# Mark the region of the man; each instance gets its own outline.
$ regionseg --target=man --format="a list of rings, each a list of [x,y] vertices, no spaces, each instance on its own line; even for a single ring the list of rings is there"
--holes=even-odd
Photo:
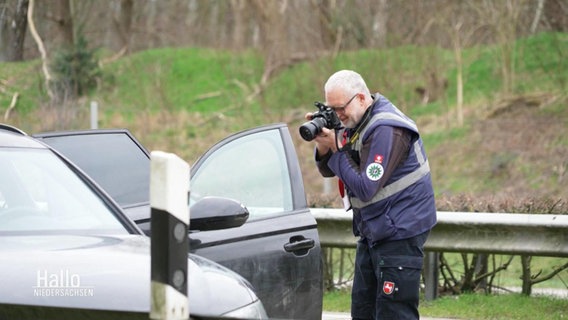
[[[343,70],[331,75],[324,87],[326,105],[333,109],[345,128],[339,132],[324,128],[314,140],[316,164],[321,174],[326,177],[338,176],[347,210],[353,208],[353,234],[359,237],[356,254],[351,313],[353,319],[418,319],[419,290],[424,253],[424,244],[431,229],[436,224],[436,208],[428,161],[416,125],[381,94],[371,94],[363,78],[355,71]],[[313,114],[307,113],[306,118],[311,121]]]

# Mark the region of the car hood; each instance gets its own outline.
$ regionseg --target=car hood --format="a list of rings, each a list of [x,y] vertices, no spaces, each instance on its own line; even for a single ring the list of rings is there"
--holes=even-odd
[[[114,310],[140,312],[150,312],[151,275],[150,270],[150,239],[141,235],[108,236],[50,235],[36,236],[18,235],[16,236],[0,236],[0,304],[31,305],[51,307],[69,307],[81,309]],[[249,304],[257,300],[248,283],[244,279],[227,269],[202,257],[191,255],[188,261],[188,290],[190,314],[196,315],[217,316]]]

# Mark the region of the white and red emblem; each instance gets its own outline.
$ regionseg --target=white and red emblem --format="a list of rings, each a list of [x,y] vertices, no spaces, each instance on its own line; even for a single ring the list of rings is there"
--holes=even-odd
[[[374,158],[374,162],[377,163],[382,164],[384,157],[381,155],[376,154]]]
[[[395,284],[394,282],[386,281],[383,284],[383,292],[388,295],[392,294],[393,293],[395,288]]]

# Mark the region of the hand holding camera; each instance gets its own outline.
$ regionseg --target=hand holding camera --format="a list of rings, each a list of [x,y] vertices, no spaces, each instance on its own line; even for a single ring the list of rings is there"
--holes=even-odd
[[[300,134],[305,141],[312,141],[317,135],[321,133],[323,128],[326,128],[332,130],[340,129],[342,127],[341,122],[337,116],[337,115],[331,108],[320,102],[315,102],[315,105],[319,110],[311,115],[311,120],[303,124],[299,129]]]

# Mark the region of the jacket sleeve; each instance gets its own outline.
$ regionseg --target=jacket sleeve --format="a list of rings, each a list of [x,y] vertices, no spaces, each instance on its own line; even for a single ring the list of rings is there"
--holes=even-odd
[[[314,148],[314,154],[316,166],[318,170],[323,177],[334,177],[335,173],[328,167],[328,162],[332,154],[331,150],[326,154],[322,156],[318,155],[317,149]]]

